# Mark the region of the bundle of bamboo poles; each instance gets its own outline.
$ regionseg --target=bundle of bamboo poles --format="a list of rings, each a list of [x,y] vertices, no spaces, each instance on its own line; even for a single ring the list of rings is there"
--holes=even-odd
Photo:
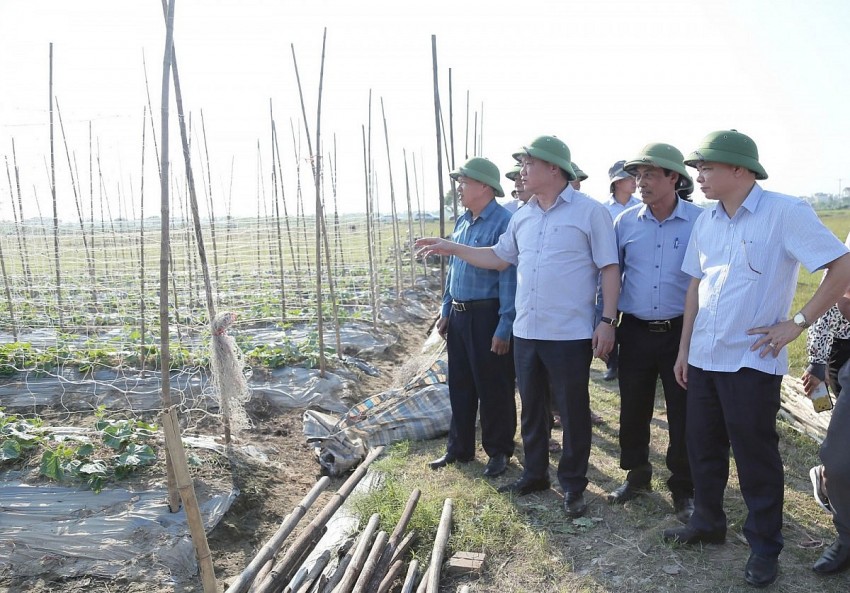
[[[430,562],[425,571],[420,571],[418,560],[410,560],[405,573],[405,562],[416,533],[406,531],[421,494],[418,489],[412,492],[398,521],[391,533],[380,529],[380,516],[373,514],[359,535],[344,542],[334,551],[324,550],[313,562],[305,562],[324,532],[327,524],[365,474],[369,464],[381,453],[381,448],[373,451],[311,523],[303,529],[286,550],[282,552],[286,538],[327,484],[327,478],[323,478],[286,518],[279,529],[229,587],[225,593],[385,593],[392,591],[436,593],[439,587],[440,571],[450,532],[452,508],[452,499],[446,499]]]

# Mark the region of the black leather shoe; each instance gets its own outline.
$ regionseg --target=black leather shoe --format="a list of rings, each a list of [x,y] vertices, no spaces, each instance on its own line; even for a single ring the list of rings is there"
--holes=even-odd
[[[608,381],[613,381],[617,379],[618,375],[616,367],[612,367],[607,369],[603,375],[603,380]]]
[[[841,572],[850,568],[850,545],[844,544],[837,538],[830,546],[826,548],[822,555],[814,564],[812,568],[816,572],[823,575],[835,574]]]
[[[506,470],[508,462],[508,455],[501,453],[490,458],[484,470],[483,475],[490,477],[494,477],[503,474]]]
[[[776,581],[778,574],[778,558],[774,557],[767,557],[752,553],[750,556],[746,566],[744,576],[747,583],[753,587],[762,588],[768,586]]]
[[[662,538],[666,542],[671,542],[688,545],[703,544],[722,544],[725,542],[726,530],[708,531],[701,531],[693,528],[688,525],[663,530]]]
[[[622,504],[650,491],[652,486],[648,483],[638,485],[626,480],[622,485],[607,495],[607,499],[609,503],[616,504]]]
[[[455,455],[451,453],[446,453],[446,454],[430,462],[429,461],[429,466],[432,470],[436,470],[444,467],[451,464],[458,463],[466,463],[472,460],[472,458],[464,459],[460,459]]]
[[[687,524],[694,512],[694,499],[690,496],[674,496],[673,499],[674,511],[677,519],[683,524]]]
[[[572,518],[582,517],[586,512],[587,506],[582,493],[566,492],[564,498],[564,510],[567,517]]]
[[[512,483],[498,487],[497,491],[501,493],[512,493],[518,496],[523,496],[540,491],[548,490],[551,484],[548,478],[532,479],[521,478]]]

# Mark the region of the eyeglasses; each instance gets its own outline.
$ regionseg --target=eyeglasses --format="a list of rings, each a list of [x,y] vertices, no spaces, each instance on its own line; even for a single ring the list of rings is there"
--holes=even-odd
[[[747,248],[747,243],[745,239],[741,241],[743,248],[746,261],[747,259],[747,264],[750,270],[757,274],[761,275],[763,273],[755,269],[750,262],[750,257],[749,259]]]

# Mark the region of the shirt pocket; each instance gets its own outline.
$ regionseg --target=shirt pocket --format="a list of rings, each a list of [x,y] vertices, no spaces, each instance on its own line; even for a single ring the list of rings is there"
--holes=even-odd
[[[765,274],[769,257],[768,248],[763,242],[755,241],[748,239],[741,239],[738,247],[736,267],[745,278],[753,281],[757,281]]]
[[[543,248],[548,251],[558,253],[564,253],[587,252],[589,247],[589,239],[586,233],[576,226],[569,224],[557,224],[548,226],[545,230],[540,231],[543,233]]]

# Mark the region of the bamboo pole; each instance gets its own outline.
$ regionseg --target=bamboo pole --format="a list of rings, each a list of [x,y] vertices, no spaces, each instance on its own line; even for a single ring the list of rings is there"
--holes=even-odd
[[[366,527],[362,533],[354,551],[351,559],[339,582],[333,590],[333,593],[349,593],[354,585],[370,548],[372,537],[375,533],[379,523],[380,517],[377,513],[372,515]]]
[[[443,509],[431,557],[430,569],[428,575],[428,582],[426,593],[438,593],[441,568],[443,559],[451,530],[451,523],[453,506],[453,502],[451,498],[447,498],[444,503]]]
[[[211,177],[211,171],[209,161],[209,155],[203,110],[201,108],[200,112],[202,128],[202,132],[207,172],[208,206],[213,256],[213,266],[216,289],[216,302],[221,305],[219,289],[220,285],[219,270],[219,264],[217,250],[214,202],[212,194]]]
[[[319,81],[317,115],[316,142],[316,149],[314,153],[307,123],[306,111],[294,47],[291,43],[291,49],[301,105],[302,115],[305,125],[305,133],[308,144],[308,150],[311,158],[316,195],[315,200],[315,217],[316,221],[315,236],[317,332],[319,355],[319,369],[321,378],[326,376],[326,361],[324,349],[322,275],[322,264],[321,255],[324,220],[323,208],[321,196],[321,119],[322,91],[325,55],[327,27],[323,33],[323,39]],[[329,269],[328,274],[329,280],[331,273]]]
[[[431,568],[431,563],[429,557],[429,562],[425,565],[425,569],[422,572],[422,578],[417,588],[416,589],[416,593],[425,593],[428,585],[428,580]]]
[[[170,248],[169,233],[170,210],[169,199],[169,171],[168,131],[169,107],[170,68],[173,40],[173,17],[175,0],[169,0],[166,25],[166,37],[163,61],[161,108],[161,119],[163,147],[160,166],[161,174],[160,192],[161,196],[160,279],[159,291],[160,345],[161,395],[164,410],[171,407],[172,401],[170,393],[170,359],[168,293]],[[166,467],[169,507],[172,513],[179,511],[179,497],[172,457],[167,448]]]
[[[424,212],[422,205],[421,195],[419,189],[418,173],[416,164],[415,153],[412,156],[412,160],[414,176],[414,183],[416,194],[416,200],[419,213],[419,217],[420,237],[425,237]],[[423,257],[422,260],[422,270],[423,276],[427,276],[427,258]]]
[[[320,479],[292,511],[285,517],[283,522],[275,533],[258,552],[249,564],[227,589],[225,593],[244,593],[255,579],[260,569],[279,551],[286,539],[316,500],[321,493],[325,490],[330,482],[330,478],[326,476]]]
[[[324,550],[308,570],[306,566],[302,566],[287,586],[284,588],[283,593],[297,593],[303,590],[308,590],[313,584],[315,580],[328,563],[330,559],[330,550]]]
[[[354,548],[348,542],[344,547],[346,548],[336,567],[334,567],[326,580],[318,586],[314,586],[314,593],[332,593],[335,588],[345,574],[353,556]]]
[[[445,213],[443,205],[443,197],[444,193],[443,184],[443,172],[441,142],[440,107],[436,42],[436,35],[431,35],[432,51],[433,73],[434,96],[437,156],[437,163],[438,185],[439,197],[438,202],[439,206],[440,234],[441,237],[445,236]],[[440,287],[445,286],[446,274],[444,258],[440,258]]]
[[[400,559],[392,564],[379,584],[377,589],[377,593],[387,593],[392,585],[401,573],[403,562]]]
[[[49,46],[49,127],[50,161],[50,179],[53,208],[54,257],[55,261],[55,283],[58,326],[61,332],[64,328],[64,319],[62,307],[62,292],[60,260],[59,224],[55,172],[54,133],[53,108],[53,44],[52,41]]]
[[[452,80],[452,69],[449,67],[448,72],[449,118],[449,141],[451,148],[450,152],[447,158],[449,164],[450,170],[455,171],[455,165],[454,137],[453,118],[453,103]],[[454,178],[450,176],[452,192],[453,200],[453,214],[456,221],[458,214],[456,184]]]
[[[381,107],[387,154],[387,158],[389,173],[390,195],[392,221],[395,267],[395,290],[397,299],[401,294],[401,253],[398,220],[391,163],[387,124],[384,107],[383,98],[381,98]]]
[[[197,501],[179,431],[179,427],[175,408],[171,407],[162,414],[161,418],[166,440],[166,445],[174,461],[174,468],[177,479],[179,493],[184,506],[192,540],[199,562],[201,581],[205,593],[216,593],[218,589],[210,550],[207,541],[203,521]],[[173,0],[169,1],[169,13],[173,15]]]
[[[11,325],[11,329],[14,341],[18,343],[18,333],[14,307],[8,275],[7,274],[5,258],[2,248],[2,242],[0,242],[0,272],[2,272],[5,292],[9,314],[9,320]]]
[[[414,559],[410,562],[406,576],[401,589],[401,593],[413,593],[418,573],[419,561]]]
[[[279,270],[280,282],[279,286],[281,298],[281,317],[284,322],[287,316],[286,311],[285,274],[284,255],[282,241],[282,232],[280,224],[280,203],[278,199],[278,185],[280,185],[281,201],[283,205],[286,232],[295,268],[296,292],[300,295],[301,290],[297,262],[292,242],[292,236],[283,188],[282,171],[275,123],[272,111],[272,104],[270,98],[270,110],[272,141],[272,176],[275,213],[275,222],[277,246],[279,258]],[[277,171],[275,167],[275,156],[277,152]]]
[[[375,278],[374,247],[372,206],[370,196],[370,182],[367,158],[367,150],[365,126],[361,125],[363,144],[366,209],[366,231],[368,259],[370,297],[370,303],[373,329],[377,329],[377,294]]]
[[[413,213],[411,199],[407,159],[406,150],[403,150],[405,179],[405,184],[407,207],[408,229],[408,247],[410,270],[410,284],[411,290],[415,285],[415,261],[414,244],[413,221]]]
[[[8,158],[4,156],[6,167],[7,177],[9,185],[11,202],[13,217],[18,243],[18,251],[21,262],[21,267],[25,282],[25,286],[31,300],[33,297],[29,265],[26,256],[26,250],[24,246],[24,241],[22,237],[22,212],[20,222],[15,207],[14,193],[12,187],[11,175],[9,167]],[[20,186],[18,182],[17,188],[18,190],[18,196],[20,196]],[[15,165],[16,177],[16,181],[18,178],[18,172]],[[12,142],[14,157],[14,138]]]
[[[145,234],[144,183],[145,143],[147,116],[147,105],[143,109],[142,136],[141,168],[140,203],[140,272],[139,276],[140,284],[140,336],[139,340],[140,348],[140,366],[141,376],[145,377],[146,347],[145,349],[146,326],[146,302],[145,298],[146,290],[146,281],[145,274],[146,270],[145,251]]]
[[[301,532],[283,557],[275,566],[272,571],[260,585],[257,593],[271,593],[285,582],[291,570],[296,564],[301,552],[307,545],[316,532],[322,529],[351,493],[355,487],[365,475],[369,465],[383,452],[385,446],[379,446],[371,451],[366,458],[307,527]]]
[[[381,555],[386,545],[388,537],[386,531],[380,531],[377,535],[373,545],[355,584],[352,593],[366,593],[369,583],[376,568]]]
[[[394,557],[400,540],[409,523],[421,495],[420,489],[415,489],[410,495],[407,501],[404,509],[378,561],[375,571],[377,578],[373,578],[368,590],[369,593],[375,593],[377,590],[382,577],[395,559]]]

